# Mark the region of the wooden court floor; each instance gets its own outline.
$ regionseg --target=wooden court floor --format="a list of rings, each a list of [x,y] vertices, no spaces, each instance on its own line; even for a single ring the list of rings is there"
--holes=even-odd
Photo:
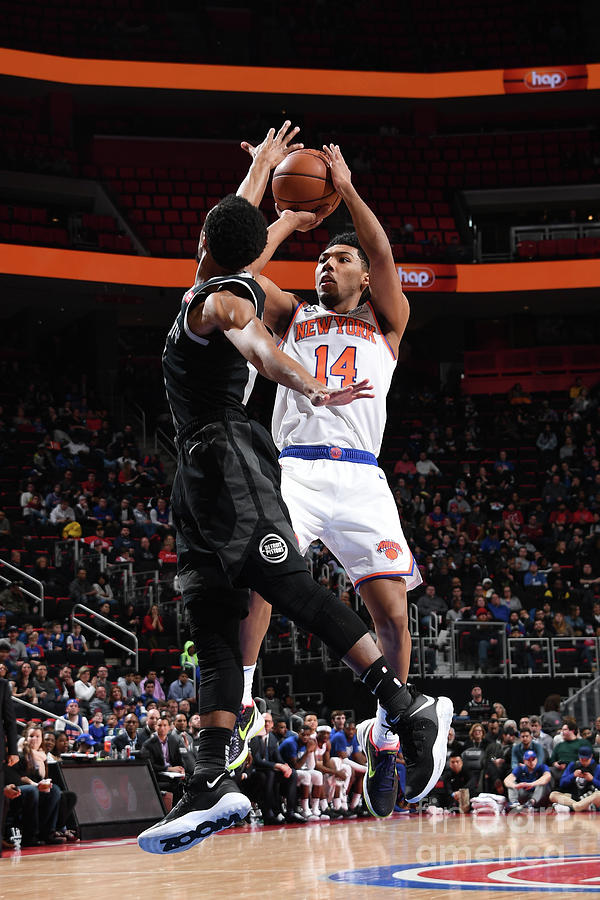
[[[174,897],[181,900],[284,897],[288,900],[342,900],[391,897],[418,900],[442,900],[453,892],[470,900],[522,896],[531,900],[546,900],[550,897],[600,894],[600,813],[584,813],[565,816],[546,815],[492,816],[487,814],[431,819],[426,815],[315,824],[282,828],[249,827],[231,830],[210,838],[192,850],[165,859],[143,853],[132,840],[104,841],[13,854],[0,860],[0,900],[21,900],[27,894],[84,897],[88,900],[129,900]]]

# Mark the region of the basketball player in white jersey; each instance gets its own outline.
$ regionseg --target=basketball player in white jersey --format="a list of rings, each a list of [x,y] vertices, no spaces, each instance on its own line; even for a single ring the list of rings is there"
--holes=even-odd
[[[350,211],[356,232],[336,236],[319,256],[315,278],[318,303],[308,305],[258,274],[270,255],[290,231],[284,216],[270,228],[268,249],[251,269],[266,293],[265,322],[279,339],[281,348],[329,386],[346,386],[367,377],[374,386],[375,400],[342,408],[313,408],[293,392],[278,387],[273,417],[273,437],[280,451],[282,491],[303,554],[314,539],[321,539],[342,563],[373,619],[383,655],[405,684],[408,676],[411,648],[407,610],[407,592],[423,581],[402,531],[395,502],[377,460],[386,420],[386,399],[410,308],[403,292],[387,236],[377,218],[352,185],[351,173],[337,144],[324,147],[334,185]],[[436,782],[445,763],[446,738],[453,711],[449,698],[434,699],[418,694],[421,699],[402,728],[391,731],[380,705],[375,719],[360,724],[357,737],[369,763],[364,791],[367,805],[374,816],[385,817],[394,810],[398,785],[395,764],[399,733],[407,765],[406,798],[412,803],[426,796]],[[241,623],[241,637],[246,676],[251,675],[270,616],[269,606],[254,596],[250,617]],[[258,148],[242,143],[255,161],[240,191],[251,203],[260,204],[269,174],[255,172]]]

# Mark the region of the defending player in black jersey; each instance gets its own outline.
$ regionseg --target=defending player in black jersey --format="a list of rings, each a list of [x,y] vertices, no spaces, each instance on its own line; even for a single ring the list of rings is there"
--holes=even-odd
[[[312,579],[299,552],[280,491],[277,452],[267,431],[248,418],[244,405],[250,382],[249,363],[265,376],[302,393],[316,405],[340,405],[370,397],[368,381],[331,392],[277,348],[260,320],[264,298],[261,287],[243,270],[263,253],[268,238],[262,214],[243,198],[229,196],[209,212],[200,237],[198,271],[195,285],[184,297],[181,309],[167,338],[163,358],[166,389],[176,427],[179,456],[172,497],[177,536],[180,580],[202,675],[199,703],[201,721],[196,768],[180,801],[161,822],[139,835],[138,844],[146,851],[166,855],[183,851],[243,818],[251,806],[226,770],[227,750],[242,695],[242,667],[238,625],[247,612],[249,588],[254,588],[276,609],[325,641],[360,677],[387,710],[391,723],[408,714],[416,699],[388,667],[359,616]],[[291,135],[287,122],[278,134],[267,135],[277,154],[286,155]],[[319,221],[308,214],[297,214],[304,225]]]

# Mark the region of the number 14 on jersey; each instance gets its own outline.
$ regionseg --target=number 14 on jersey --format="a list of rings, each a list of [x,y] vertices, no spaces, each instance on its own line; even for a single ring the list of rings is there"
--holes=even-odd
[[[328,345],[321,345],[315,349],[316,365],[316,369],[315,376],[317,380],[328,386],[328,376],[341,377],[342,381],[339,387],[344,388],[356,382],[357,378],[356,361],[356,346],[347,346],[329,367],[329,349]]]

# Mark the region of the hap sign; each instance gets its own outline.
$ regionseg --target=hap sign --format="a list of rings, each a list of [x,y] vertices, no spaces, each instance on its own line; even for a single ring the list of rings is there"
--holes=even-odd
[[[412,289],[427,289],[432,287],[435,282],[435,273],[431,268],[424,266],[417,266],[405,265],[396,267],[398,274],[403,286]]]
[[[553,90],[563,87],[567,81],[567,77],[564,71],[557,69],[558,70],[545,71],[541,72],[534,70],[528,71],[524,78],[524,83],[529,90]]]

